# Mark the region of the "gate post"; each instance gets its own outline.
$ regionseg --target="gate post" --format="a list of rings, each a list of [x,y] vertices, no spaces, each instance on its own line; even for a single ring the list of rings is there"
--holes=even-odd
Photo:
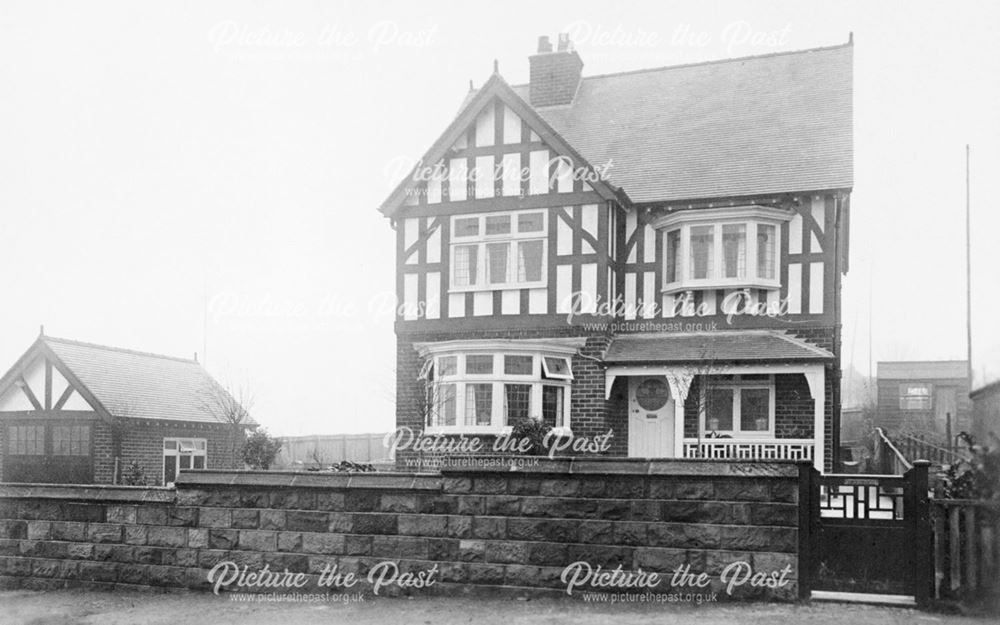
[[[798,595],[800,600],[810,599],[813,583],[812,579],[813,569],[813,540],[814,476],[817,472],[810,461],[803,461],[798,463],[798,497],[799,511],[798,534]]]
[[[911,527],[914,549],[913,591],[915,600],[918,605],[926,605],[931,597],[934,567],[931,557],[931,532],[928,491],[928,469],[931,463],[926,460],[916,460],[907,475],[910,482],[912,501]]]

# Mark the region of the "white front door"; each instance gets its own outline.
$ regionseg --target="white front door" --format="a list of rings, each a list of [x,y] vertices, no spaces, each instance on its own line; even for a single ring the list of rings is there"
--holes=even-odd
[[[628,453],[629,457],[657,458],[658,457],[674,457],[674,402],[671,397],[668,383],[664,376],[634,376],[629,378],[629,416]]]

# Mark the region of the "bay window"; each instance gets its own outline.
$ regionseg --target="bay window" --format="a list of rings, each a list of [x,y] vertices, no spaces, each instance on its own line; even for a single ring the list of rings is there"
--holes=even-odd
[[[433,433],[499,433],[525,419],[538,418],[555,428],[569,428],[570,387],[573,377],[569,354],[560,353],[463,350],[428,355],[421,373],[428,387],[428,413],[425,420],[426,431]]]
[[[664,232],[664,291],[670,293],[689,290],[712,289],[740,289],[747,288],[780,289],[779,278],[780,223],[790,219],[790,212],[774,208],[753,206],[733,208],[679,211],[654,220],[653,227]]]
[[[774,436],[774,410],[775,402],[773,377],[766,375],[744,375],[742,376],[707,376],[701,395],[701,412],[703,416],[700,425],[703,434],[709,434],[736,437],[759,436]]]
[[[545,262],[547,245],[546,210],[533,210],[471,216],[457,216],[452,219],[451,252],[451,291],[492,290],[546,286]]]

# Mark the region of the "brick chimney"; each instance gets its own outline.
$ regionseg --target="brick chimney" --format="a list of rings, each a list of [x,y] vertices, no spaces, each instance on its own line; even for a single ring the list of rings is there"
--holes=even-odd
[[[557,48],[554,52],[548,36],[539,36],[537,53],[529,57],[530,69],[530,80],[529,95],[531,105],[540,107],[571,104],[580,83],[583,63],[579,55],[573,48],[568,33],[561,33],[558,40]]]

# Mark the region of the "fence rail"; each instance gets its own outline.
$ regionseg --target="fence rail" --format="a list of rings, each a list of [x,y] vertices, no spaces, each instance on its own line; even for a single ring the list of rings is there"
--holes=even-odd
[[[922,436],[917,436],[910,434],[895,434],[894,439],[894,444],[904,457],[911,462],[917,459],[925,459],[936,465],[952,464],[967,458],[961,454],[935,441],[929,440]]]
[[[996,596],[1000,574],[1000,507],[985,502],[966,500],[931,500],[930,510],[933,535],[934,579],[934,596],[938,599],[964,599],[981,597],[990,593]]]
[[[877,442],[875,450],[874,464],[877,470],[882,473],[893,475],[904,475],[912,466],[912,462],[906,457],[886,434],[881,427],[876,428]]]
[[[723,460],[741,460],[745,459],[768,460],[814,460],[815,441],[808,439],[766,440],[718,438],[719,439],[685,439],[683,446],[684,458],[705,458]]]

